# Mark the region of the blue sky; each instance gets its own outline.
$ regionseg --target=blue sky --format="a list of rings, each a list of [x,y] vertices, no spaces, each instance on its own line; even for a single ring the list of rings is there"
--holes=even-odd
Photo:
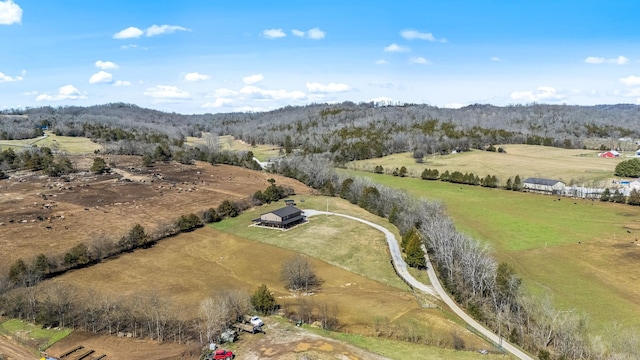
[[[438,1],[307,1],[135,0],[0,0],[0,109],[45,106],[87,105],[121,102],[183,114],[270,110],[288,105],[347,101],[381,101],[424,103],[442,107],[456,107],[476,103],[489,103],[497,105],[538,103],[591,105],[595,104],[640,103],[640,28],[637,24],[640,1],[540,0],[522,1],[460,0]]]

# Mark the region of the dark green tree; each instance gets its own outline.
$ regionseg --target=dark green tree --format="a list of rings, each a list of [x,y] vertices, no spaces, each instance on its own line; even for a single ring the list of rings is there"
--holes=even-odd
[[[187,216],[183,215],[180,217],[176,223],[176,227],[182,232],[187,232],[195,230],[195,229],[203,226],[203,223],[199,217],[192,213]]]
[[[626,160],[621,162],[616,165],[614,175],[622,177],[640,177],[640,159],[634,158],[635,159]]]
[[[421,269],[426,268],[426,262],[425,258],[424,253],[421,248],[421,241],[419,235],[412,237],[407,244],[405,249],[406,257],[406,261],[409,266]]]
[[[521,179],[519,175],[516,175],[516,176],[513,183],[512,188],[513,191],[521,191],[523,186],[522,183]]]
[[[273,294],[269,290],[265,284],[262,284],[252,295],[250,299],[251,303],[255,310],[264,315],[270,314],[279,307]]]
[[[407,176],[407,172],[408,172],[406,167],[404,166],[403,166],[399,169],[398,174],[401,177],[405,177]]]
[[[100,157],[96,157],[95,159],[94,157],[93,163],[90,169],[90,171],[95,173],[97,174],[101,174],[107,172],[109,169],[104,159]]]
[[[80,243],[74,247],[67,253],[65,255],[64,260],[64,264],[69,267],[88,264],[92,259],[88,247],[84,243]]]
[[[118,245],[125,251],[130,251],[138,247],[146,245],[149,239],[148,235],[145,232],[144,228],[140,224],[136,224],[129,232],[128,234],[123,237],[118,241]]]
[[[600,201],[604,202],[608,202],[611,201],[611,193],[609,189],[610,188],[606,188],[603,192],[600,197]]]
[[[232,202],[228,200],[224,200],[219,206],[217,211],[220,216],[225,217],[234,217],[238,216],[240,212],[236,205]]]
[[[17,284],[21,282],[28,271],[28,268],[25,262],[19,257],[10,267],[9,272],[9,279],[13,284]]]
[[[507,190],[512,190],[512,179],[510,178],[509,177],[506,183],[505,188]]]
[[[623,194],[623,193],[616,189],[612,195],[611,196],[611,201],[615,203],[625,204],[626,200]]]
[[[384,172],[384,170],[382,166],[381,165],[377,165],[374,169],[374,173],[379,174],[383,174]]]
[[[212,223],[221,221],[221,217],[220,216],[214,208],[210,208],[204,212],[203,215],[203,222],[206,223]]]

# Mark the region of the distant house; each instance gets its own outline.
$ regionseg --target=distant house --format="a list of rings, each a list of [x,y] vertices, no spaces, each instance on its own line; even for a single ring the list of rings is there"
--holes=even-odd
[[[638,149],[637,151],[636,149],[635,155],[636,157],[640,157],[640,149]]]
[[[605,158],[613,158],[620,157],[621,154],[617,151],[613,150],[598,154],[600,157]]]
[[[527,178],[523,183],[523,187],[524,191],[536,192],[550,194],[561,194],[566,186],[562,181],[549,179],[537,178]]]
[[[252,220],[255,224],[263,226],[285,229],[305,221],[305,218],[301,210],[292,205],[289,205],[282,208],[266,213],[261,214],[260,218]]]

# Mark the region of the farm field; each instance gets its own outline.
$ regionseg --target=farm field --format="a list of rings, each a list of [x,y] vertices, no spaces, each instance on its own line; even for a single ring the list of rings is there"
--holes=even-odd
[[[261,161],[265,161],[278,156],[281,147],[277,145],[269,145],[261,144],[254,147],[243,141],[234,139],[234,137],[230,135],[218,136],[212,136],[206,133],[201,137],[186,137],[186,144],[191,146],[202,145],[208,145],[215,141],[219,149],[223,150],[240,151],[252,151],[257,159]]]
[[[25,148],[29,148],[33,146],[44,147],[48,147],[52,150],[71,155],[92,154],[96,150],[102,149],[102,146],[85,137],[56,136],[52,131],[45,131],[45,136],[32,139],[16,140],[0,140],[0,150],[11,147],[17,150],[21,150]]]
[[[261,284],[266,284],[285,309],[295,307],[299,299],[284,288],[284,284],[279,278],[281,263],[294,255],[293,251],[246,239],[208,227],[160,242],[152,248],[136,251],[85,269],[73,271],[48,281],[52,283],[62,283],[90,292],[93,298],[131,298],[136,294],[153,294],[170,302],[172,308],[181,309],[183,316],[189,318],[197,315],[200,301],[215,294],[219,289],[243,289],[251,293]],[[310,258],[318,276],[323,280],[321,290],[303,299],[314,304],[336,304],[338,311],[338,318],[344,331],[368,335],[372,333],[376,319],[384,319],[394,326],[415,326],[421,334],[426,334],[441,345],[450,344],[453,332],[462,336],[468,349],[489,348],[487,344],[453,321],[439,309],[422,309],[412,293],[380,283],[317,259]],[[442,350],[421,345],[419,354]]]
[[[625,154],[619,158],[611,159],[599,158],[595,150],[567,149],[530,145],[513,144],[503,146],[508,153],[502,153],[474,150],[457,154],[426,156],[423,164],[417,164],[410,153],[393,154],[382,158],[354,161],[346,165],[348,169],[373,172],[376,166],[381,165],[384,169],[385,173],[390,174],[396,168],[406,166],[409,176],[419,178],[425,168],[436,169],[441,173],[446,170],[450,172],[457,171],[464,173],[471,172],[482,178],[488,175],[495,175],[502,185],[509,179],[519,175],[523,181],[529,177],[549,178],[563,181],[568,184],[589,185],[605,182],[610,182],[616,165],[621,161],[625,160]]]
[[[640,274],[637,262],[640,257],[640,247],[636,239],[640,238],[640,208],[632,206],[527,193],[522,193],[441,182],[389,176],[348,170],[343,173],[370,178],[375,182],[388,186],[403,189],[413,195],[443,202],[458,229],[493,247],[497,260],[509,262],[524,279],[524,284],[529,291],[549,295],[559,308],[588,314],[594,327],[602,329],[613,322],[632,327],[640,327],[640,289],[637,285]]]
[[[116,167],[111,174],[97,175],[87,172],[92,163],[92,157],[80,156],[69,157],[81,172],[58,178],[49,178],[28,172],[12,173],[10,179],[0,180],[0,256],[7,260],[0,265],[0,270],[4,270],[14,261],[19,258],[29,261],[42,252],[48,256],[63,255],[78,243],[90,244],[93,239],[103,236],[116,241],[138,223],[149,233],[164,223],[172,223],[180,216],[218,206],[224,199],[235,200],[249,198],[256,190],[264,190],[269,184],[266,179],[275,178],[278,185],[290,186],[298,193],[305,194],[309,190],[296,180],[227,165],[213,165],[198,162],[194,165],[183,165],[176,163],[158,163],[150,168],[142,167],[140,157],[118,156],[104,156],[107,163],[116,162]]]

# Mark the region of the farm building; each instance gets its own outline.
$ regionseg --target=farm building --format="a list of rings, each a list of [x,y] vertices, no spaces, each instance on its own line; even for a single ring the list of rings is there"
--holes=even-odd
[[[602,153],[598,153],[599,157],[606,158],[613,158],[620,157],[621,154],[618,151],[612,150]]]
[[[561,194],[566,186],[563,182],[557,180],[538,178],[527,178],[523,183],[523,189],[526,191],[543,193],[550,194]]]
[[[261,214],[260,218],[252,220],[255,224],[263,226],[279,228],[288,228],[300,223],[305,220],[302,210],[299,209],[292,205],[289,205],[282,208],[267,213]]]

